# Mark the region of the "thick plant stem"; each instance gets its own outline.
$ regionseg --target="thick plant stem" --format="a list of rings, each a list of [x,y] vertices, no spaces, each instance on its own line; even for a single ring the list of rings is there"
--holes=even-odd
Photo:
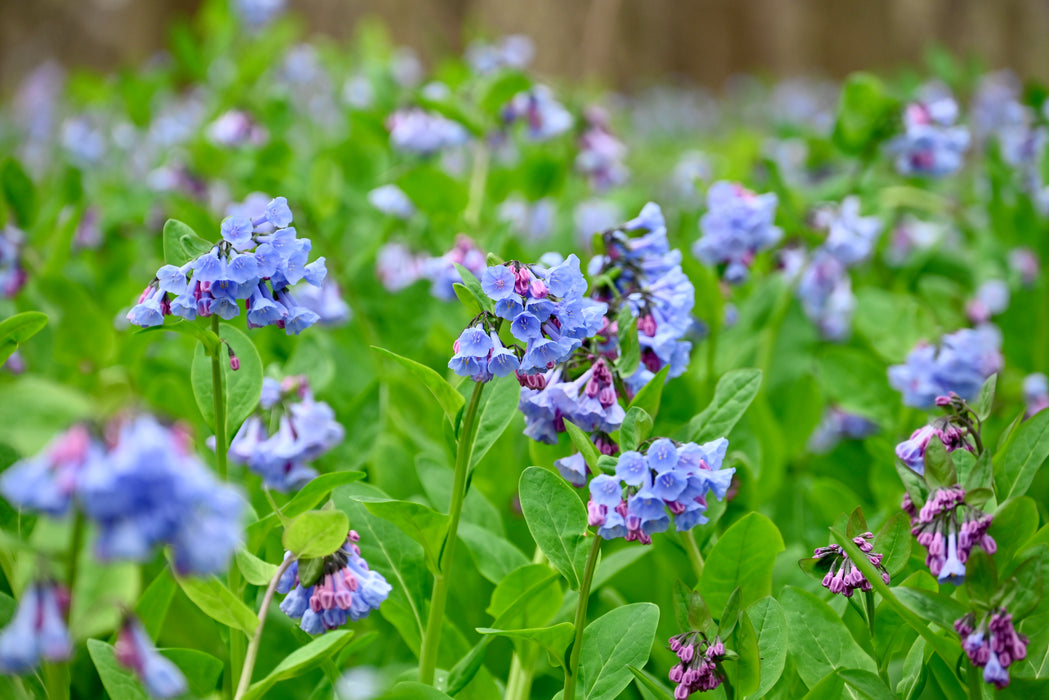
[[[216,460],[219,475],[224,481],[227,477],[227,454],[229,447],[226,437],[226,412],[225,391],[223,379],[222,356],[222,344],[220,343],[211,358],[214,408],[214,416],[216,443]],[[211,330],[219,337],[219,319],[217,315],[212,315]]]
[[[691,563],[696,577],[697,584],[702,577],[705,566],[705,562],[695,541],[693,531],[689,530],[681,533],[681,537],[684,543],[684,547]]]
[[[435,576],[428,617],[420,652],[420,682],[432,685],[436,671],[437,657],[447,599],[459,523],[466,494],[466,482],[473,450],[477,416],[484,383],[477,382],[461,424],[450,503],[448,532],[438,560],[438,570]]]
[[[279,581],[282,576],[295,560],[295,557],[288,557],[282,563],[267,587],[258,615],[258,623],[247,650],[235,696],[235,700],[240,700],[247,692],[251,683],[251,679],[268,611]]]
[[[602,537],[595,535],[586,565],[583,578],[580,584],[579,594],[574,622],[575,630],[575,635],[568,666],[566,670],[564,690],[562,700],[574,700],[584,630],[586,622],[586,614],[591,584],[595,571]]]

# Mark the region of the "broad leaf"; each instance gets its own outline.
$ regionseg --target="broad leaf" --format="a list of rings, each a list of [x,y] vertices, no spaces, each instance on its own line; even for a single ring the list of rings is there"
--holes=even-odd
[[[563,575],[573,589],[578,589],[588,554],[589,543],[584,536],[587,526],[587,517],[585,508],[570,486],[559,475],[539,467],[530,467],[522,473],[519,489],[521,508],[533,538],[554,567]]]
[[[1023,495],[1027,490],[1034,478],[1035,474],[1049,456],[1049,411],[1040,411],[1019,426],[993,460],[996,488],[1000,502]]]
[[[282,542],[284,548],[300,558],[304,559],[327,556],[333,553],[345,544],[349,529],[348,517],[344,512],[336,510],[320,510],[306,512],[292,520],[284,531]]]
[[[636,603],[616,608],[589,624],[584,631],[580,659],[579,678],[582,697],[586,700],[615,700],[633,679],[629,666],[641,668],[647,663],[654,639],[659,618],[659,608],[651,603]]]
[[[447,515],[442,514],[427,506],[409,501],[387,500],[383,501],[365,501],[364,505],[373,514],[391,522],[423,547],[430,570],[436,574],[439,570],[439,559],[447,530],[449,519]]]
[[[803,590],[788,586],[783,591],[780,597],[790,632],[792,654],[800,677],[811,688],[821,681],[825,676],[839,668],[855,668],[876,673],[877,667],[869,655],[857,644],[838,614],[816,596]]]
[[[781,605],[773,597],[765,597],[755,602],[748,608],[747,612],[757,637],[759,654],[761,658],[760,681],[758,688],[751,696],[756,698],[764,695],[775,685],[782,675],[786,660],[788,641],[788,633],[786,619]]]
[[[716,611],[724,608],[733,590],[739,586],[741,593],[741,602],[744,607],[771,593],[772,573],[777,554],[784,549],[782,537],[773,522],[760,513],[752,512],[735,523],[722,535],[707,558],[704,574],[697,588],[712,609]]]
[[[432,369],[413,360],[403,357],[383,348],[372,346],[376,352],[395,361],[407,370],[411,376],[422,382],[437,400],[448,417],[454,421],[459,412],[465,404],[465,399],[442,376]]]
[[[249,636],[253,634],[258,624],[256,613],[245,604],[214,576],[206,578],[177,578],[178,584],[186,595],[200,610],[213,619],[229,627],[241,630]]]
[[[264,697],[267,691],[277,682],[298,676],[327,659],[333,658],[351,639],[354,633],[352,630],[340,629],[328,632],[290,653],[263,679],[252,684],[243,699],[248,700]]]
[[[738,369],[726,373],[718,381],[712,401],[702,412],[694,417],[675,437],[684,441],[704,443],[727,435],[742,417],[758,392],[761,384],[762,374],[758,369]]]
[[[225,391],[226,405],[226,438],[231,440],[235,431],[243,421],[258,405],[261,393],[263,376],[261,360],[254,344],[248,336],[229,323],[220,324],[220,337],[227,342],[221,344],[218,350]],[[206,353],[203,345],[196,345],[191,370],[191,382],[199,410],[209,426],[215,427],[212,360]],[[240,362],[240,368],[235,371],[230,368],[229,353],[230,347]]]

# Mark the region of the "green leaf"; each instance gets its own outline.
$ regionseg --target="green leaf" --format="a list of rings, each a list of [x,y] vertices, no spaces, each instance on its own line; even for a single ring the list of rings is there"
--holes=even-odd
[[[998,574],[993,560],[982,548],[973,548],[965,564],[965,585],[971,600],[990,606],[991,598],[998,589]]]
[[[198,650],[185,648],[168,648],[159,650],[162,655],[172,661],[183,673],[186,678],[190,693],[199,697],[206,697],[215,691],[223,669],[222,661],[210,654]]]
[[[598,465],[598,461],[601,456],[596,446],[591,440],[588,434],[582,430],[572,422],[567,419],[563,421],[575,449],[581,453],[586,463],[594,473],[600,473]]]
[[[121,618],[120,606],[131,607],[137,599],[140,591],[140,573],[138,565],[127,562],[115,562],[104,564],[95,559],[90,547],[84,547],[79,556],[79,572],[71,599],[70,630],[75,640],[108,633],[116,628]],[[36,530],[41,530],[39,522]]]
[[[878,141],[886,129],[886,123],[890,118],[895,102],[888,97],[884,85],[880,79],[870,73],[858,72],[849,76],[841,91],[833,134],[833,143],[846,154],[856,155],[869,151]]]
[[[520,397],[521,386],[514,375],[490,381],[484,393],[484,400],[480,409],[480,417],[471,456],[471,470],[475,467],[487,453],[498,438],[502,436],[507,427],[518,413],[517,409]]]
[[[1024,496],[1003,504],[995,514],[988,533],[997,543],[998,549],[995,555],[997,561],[1002,563],[1003,569],[1010,566],[1013,556],[1021,545],[1036,533],[1039,521],[1038,507],[1032,497]]]
[[[460,522],[458,536],[468,547],[478,571],[482,576],[494,584],[498,583],[512,571],[528,563],[527,557],[513,544],[487,528],[470,522]]]
[[[940,440],[929,440],[924,456],[925,474],[926,481],[932,489],[950,487],[959,483],[953,460]]]
[[[176,590],[176,584],[170,568],[165,567],[147,587],[140,597],[134,608],[135,612],[151,639],[156,639],[163,628],[167,613]]]
[[[926,641],[921,637],[917,637],[904,659],[903,670],[903,675],[896,688],[896,692],[900,697],[911,698],[923,682],[923,675],[925,671],[925,655]]]
[[[333,553],[345,544],[349,529],[348,517],[344,512],[336,510],[318,510],[305,512],[289,523],[282,536],[283,547],[299,558],[308,558],[323,557]]]
[[[181,266],[187,262],[209,252],[215,246],[198,236],[194,230],[186,224],[178,220],[168,219],[164,225],[162,234],[164,259],[166,263],[177,266]]]
[[[584,700],[615,700],[634,678],[628,666],[642,667],[647,663],[655,636],[659,617],[659,608],[651,603],[636,603],[616,608],[589,624],[584,630],[580,657],[579,680]]]
[[[456,270],[458,271],[462,280],[462,285],[472,298],[479,310],[489,311],[493,311],[494,305],[490,297],[484,292],[479,279],[472,271],[457,263],[455,263]],[[467,302],[460,297],[460,301]]]
[[[1036,473],[1049,455],[1049,411],[1040,411],[1020,425],[993,459],[996,489],[999,501],[1002,502],[1024,494],[1033,480]]]
[[[531,86],[531,81],[527,75],[518,71],[502,71],[495,74],[492,78],[485,80],[480,88],[478,103],[481,109],[491,117],[497,117],[505,105],[517,94],[528,90]]]
[[[437,400],[449,418],[453,421],[465,404],[465,399],[447,381],[431,368],[376,346],[371,348],[382,355],[394,360],[408,370],[409,374],[423,383]]]
[[[846,533],[850,538],[858,536],[868,531],[867,523],[862,511],[862,507],[857,507],[849,517],[846,526]]]
[[[46,314],[35,311],[27,311],[11,316],[0,323],[0,363],[4,362],[20,345],[36,334],[48,324],[48,318]]]
[[[87,639],[87,646],[88,652],[100,677],[107,694],[112,698],[119,698],[123,700],[150,700],[132,671],[119,665],[116,660],[114,647],[100,640],[94,639]]]
[[[253,343],[247,335],[230,324],[220,324],[220,337],[228,343],[229,347],[224,343],[219,347],[220,359],[226,396],[226,434],[228,441],[246,417],[257,407],[261,394],[263,375],[261,359]],[[195,348],[191,371],[191,382],[198,407],[207,424],[214,429],[215,425],[212,362],[201,344]],[[230,346],[240,362],[240,368],[234,372],[229,365],[229,352]]]
[[[177,582],[185,594],[200,610],[213,619],[229,627],[238,629],[251,636],[258,624],[257,614],[244,603],[214,576],[206,578],[176,578]]]
[[[270,688],[279,681],[295,678],[327,659],[334,658],[344,646],[349,643],[354,634],[352,630],[340,629],[325,634],[314,639],[304,646],[297,649],[284,658],[266,677],[252,684],[243,700],[252,700],[263,697]]]
[[[711,613],[701,594],[691,589],[681,580],[677,580],[674,585],[673,600],[676,624],[680,630],[694,630],[706,633],[711,631],[713,620]]]
[[[729,644],[730,648],[737,653],[736,660],[730,660],[727,669],[736,692],[743,696],[750,695],[760,687],[761,667],[760,654],[756,632],[747,614],[739,615],[739,620]]]
[[[992,374],[984,383],[976,400],[972,407],[980,421],[986,421],[991,414],[996,388],[997,374]]]
[[[939,593],[906,586],[897,586],[892,589],[898,600],[924,620],[933,622],[948,630],[953,629],[954,621],[966,614],[966,608],[953,598]]]
[[[496,587],[486,612],[494,618],[492,628],[503,629],[532,628],[545,626],[560,608],[562,600],[562,591],[559,578],[548,566],[541,564],[528,564],[508,574]]]
[[[915,507],[920,509],[925,502],[926,497],[928,493],[928,487],[924,478],[911,469],[898,457],[894,457],[894,466],[903,484],[906,491]]]
[[[519,489],[521,508],[533,538],[552,564],[565,578],[573,589],[578,589],[588,554],[588,543],[584,537],[587,526],[586,509],[570,487],[560,476],[540,467],[530,467],[521,474]]]
[[[268,586],[278,570],[278,566],[264,561],[243,548],[239,548],[235,555],[235,561],[244,579],[250,584],[257,586]]]
[[[396,183],[420,210],[432,216],[454,217],[460,215],[465,209],[468,202],[468,193],[466,185],[434,166],[422,165],[411,169],[397,179]]]
[[[765,597],[754,602],[746,611],[758,640],[758,648],[761,660],[760,684],[751,697],[761,697],[773,688],[782,675],[786,660],[788,641],[788,635],[786,618],[781,605],[773,597]]]
[[[569,622],[563,622],[549,627],[505,630],[494,628],[476,628],[477,632],[483,635],[490,635],[503,636],[513,639],[518,639],[536,643],[550,654],[551,662],[563,668],[565,653],[574,636],[574,625]]]
[[[673,700],[672,692],[646,672],[630,664],[628,667],[633,675],[637,684],[644,694],[645,690],[652,695],[658,700]]]
[[[298,565],[298,577],[302,586],[307,587],[314,585],[324,574],[324,566],[325,560],[322,556],[317,558],[300,559]]]
[[[484,636],[471,650],[468,654],[464,657],[448,672],[447,681],[447,687],[448,693],[454,696],[472,681],[482,666],[488,646],[494,637]]]
[[[650,435],[653,427],[653,421],[649,414],[639,407],[633,407],[628,410],[620,428],[620,447],[622,451],[636,450],[641,443]]]
[[[654,421],[658,414],[660,406],[662,392],[666,382],[666,378],[670,368],[669,364],[661,369],[651,380],[642,387],[630,402],[628,409],[636,407],[645,410]]]
[[[755,511],[738,520],[722,535],[707,558],[704,574],[697,588],[711,608],[718,610],[724,608],[733,590],[739,586],[741,593],[741,602],[744,607],[771,593],[772,573],[777,553],[784,549],[784,544],[778,528],[765,516]]]
[[[360,471],[339,471],[318,476],[306,484],[282,509],[285,516],[294,517],[303,513],[317,505],[333,490],[339,486],[357,481],[365,477],[365,473]]]
[[[985,450],[974,462],[970,469],[961,475],[961,484],[967,493],[967,502],[975,506],[975,502],[971,497],[972,493],[978,490],[988,491],[988,497],[994,497],[991,454],[990,450]]]
[[[651,547],[628,547],[614,552],[606,557],[602,555],[595,572],[590,589],[596,591],[615,575],[652,551]]]
[[[896,697],[877,674],[859,669],[839,669],[837,673],[845,682],[847,686],[857,692],[858,697],[873,700],[896,700]]]
[[[790,646],[798,673],[807,686],[811,688],[821,681],[825,676],[839,668],[856,668],[876,673],[877,668],[873,660],[856,642],[841,619],[828,605],[812,594],[787,585],[780,597],[790,632]]]
[[[732,634],[738,621],[741,607],[741,601],[740,588],[736,587],[730,594],[722,612],[718,618],[718,633],[725,638]]]
[[[35,221],[37,212],[37,200],[35,187],[20,163],[15,159],[8,156],[0,167],[0,188],[3,192],[5,199],[12,210],[18,226],[24,229],[31,227]]]
[[[874,551],[883,554],[882,563],[891,576],[898,574],[911,558],[912,537],[910,530],[910,519],[906,513],[900,512],[889,519],[877,534],[874,540]]]
[[[431,572],[435,573],[439,572],[439,559],[448,528],[449,519],[447,515],[442,514],[427,506],[409,501],[387,500],[383,501],[365,501],[364,505],[371,513],[392,523],[422,546]]]
[[[621,376],[628,377],[636,371],[640,361],[640,348],[637,330],[637,319],[628,305],[624,304],[617,317],[619,350],[619,356],[614,363]]]
[[[738,369],[727,372],[718,382],[712,401],[703,411],[692,419],[676,436],[680,440],[700,443],[704,443],[727,435],[742,417],[760,389],[762,374],[759,369]]]
[[[379,700],[452,700],[450,696],[443,692],[431,686],[414,681],[398,683],[388,692],[381,696]]]
[[[468,288],[462,284],[458,283],[452,283],[453,290],[456,297],[467,309],[472,314],[479,314],[483,309],[478,305],[478,301]]]

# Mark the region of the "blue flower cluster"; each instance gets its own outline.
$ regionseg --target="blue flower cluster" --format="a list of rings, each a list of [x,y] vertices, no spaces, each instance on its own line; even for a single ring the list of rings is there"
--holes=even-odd
[[[415,206],[403,190],[395,184],[387,184],[374,189],[368,192],[367,199],[372,206],[379,211],[390,216],[404,220],[411,218],[416,212]]]
[[[521,121],[527,124],[527,134],[532,141],[545,141],[568,131],[573,125],[573,116],[555,98],[552,91],[547,86],[537,85],[528,90],[515,95],[502,110],[502,119],[509,126]]]
[[[583,297],[588,285],[580,270],[578,257],[571,255],[566,260],[548,269],[538,265],[528,266],[518,262],[488,267],[481,277],[481,288],[494,303],[495,316],[510,322],[510,334],[524,345],[523,351],[515,345],[513,350],[503,348],[493,333],[470,327],[459,337],[449,366],[457,375],[485,381],[517,360],[519,364],[505,373],[516,370],[521,374],[534,374],[546,371],[567,360],[583,341],[597,333],[603,324],[607,305]]]
[[[573,380],[563,379],[565,368],[558,367],[546,373],[534,375],[524,379],[518,408],[524,414],[526,423],[524,434],[534,440],[550,444],[557,444],[557,433],[565,431],[564,421],[567,420],[586,432],[598,432],[609,433],[618,429],[625,416],[624,410],[619,404],[611,368],[605,358],[598,358],[589,368]]]
[[[464,59],[475,73],[482,75],[491,73],[503,68],[513,68],[522,70],[528,67],[534,57],[535,47],[531,38],[522,34],[504,36],[495,43],[489,43],[479,40],[472,41],[467,47],[464,53]]]
[[[725,497],[736,469],[722,467],[729,442],[724,437],[700,446],[694,443],[677,444],[670,439],[662,438],[652,442],[645,454],[635,451],[623,452],[619,457],[615,475],[601,474],[592,479],[589,486],[591,496],[588,504],[589,524],[598,528],[598,534],[605,539],[623,537],[629,541],[651,542],[651,535],[668,529],[672,513],[677,531],[685,531],[708,520],[704,514],[707,507],[706,495],[710,490],[719,500]]]
[[[888,151],[895,156],[895,167],[901,175],[916,175],[930,177],[940,177],[954,173],[962,167],[965,153],[970,143],[970,132],[965,126],[954,126],[958,113],[958,107],[952,96],[944,89],[928,89],[922,100],[909,104],[905,110],[903,118],[905,131],[888,144]]]
[[[321,286],[326,276],[325,257],[307,263],[311,245],[310,239],[297,239],[296,230],[291,227],[292,215],[285,198],[277,197],[266,206],[264,214],[256,219],[240,216],[228,216],[221,224],[222,240],[208,252],[181,266],[164,265],[126,317],[132,324],[144,327],[162,325],[166,315],[172,314],[188,320],[215,315],[228,320],[240,315],[239,300],[245,300],[248,327],[272,325],[282,328],[290,335],[298,333],[320,320],[316,313],[297,303],[289,291],[289,287],[303,280],[314,286]]]
[[[281,383],[271,378],[264,378],[259,410],[247,418],[232,440],[229,450],[230,461],[244,464],[262,477],[265,486],[283,492],[300,488],[316,476],[318,471],[307,465],[343,441],[345,430],[335,419],[334,412],[327,403],[314,400],[308,381],[304,376],[286,377]],[[277,431],[269,435],[267,428],[277,422]]]
[[[149,416],[128,419],[113,432],[114,437],[108,448],[92,438],[83,426],[75,427],[49,445],[41,454],[16,463],[0,477],[0,491],[14,506],[61,516],[74,502],[96,525],[95,553],[101,560],[126,559],[145,562],[157,545],[171,544],[176,568],[180,573],[207,574],[222,572],[241,539],[243,499],[233,488],[219,483],[190,450],[189,436],[180,429],[164,428]]]
[[[386,124],[390,134],[391,146],[396,150],[425,155],[431,155],[442,150],[465,144],[469,139],[469,133],[458,123],[440,115],[417,108],[409,108],[396,111],[388,117]]]
[[[454,283],[462,283],[462,278],[455,265],[460,264],[476,276],[480,276],[486,268],[485,254],[469,236],[459,234],[452,249],[435,258],[425,254],[415,254],[404,245],[397,243],[387,243],[379,250],[376,263],[376,273],[384,288],[390,291],[399,291],[421,279],[428,279],[432,282],[431,292],[433,296],[444,301],[455,301]]]
[[[922,409],[932,409],[938,396],[945,396],[953,392],[969,402],[976,398],[985,380],[1003,367],[1001,332],[992,324],[983,324],[974,329],[962,329],[942,337],[939,347],[925,343],[921,344],[909,353],[905,364],[890,366],[888,370],[889,381],[892,387],[903,393],[903,400],[906,405]]]
[[[831,407],[824,412],[820,422],[809,438],[807,449],[812,452],[819,454],[829,453],[842,439],[858,440],[866,438],[877,432],[878,426],[875,422],[863,416],[848,412],[838,407]]]
[[[65,613],[69,600],[68,592],[56,584],[48,582],[33,582],[28,585],[23,592],[17,609],[9,624],[0,632],[0,674],[24,674],[33,670],[41,661],[60,662],[68,660],[72,655],[72,641],[65,622]]]
[[[609,125],[609,118],[605,111],[597,107],[591,107],[586,110],[585,117],[586,127],[580,136],[578,142],[579,151],[575,161],[575,168],[588,178],[591,188],[598,192],[603,192],[615,186],[623,184],[629,178],[629,171],[624,162],[627,152],[626,145],[612,134]]]
[[[305,587],[299,578],[299,562],[293,562],[284,572],[278,582],[276,591],[287,595],[280,605],[281,610],[292,619],[301,619],[300,628],[310,634],[319,634],[342,626],[348,619],[354,621],[365,618],[385,601],[392,588],[380,573],[370,570],[366,561],[360,556],[359,535],[351,529],[343,547],[325,559],[320,579]]]
[[[681,268],[681,252],[669,246],[664,216],[658,204],[649,201],[638,216],[605,235],[605,255],[595,257],[591,262],[590,270],[592,274],[612,273],[615,295],[609,289],[601,298],[619,295],[638,319],[638,339],[641,350],[641,365],[625,382],[630,391],[636,393],[666,365],[670,365],[668,378],[680,376],[688,367],[692,343],[683,339],[695,328],[696,320],[692,315],[695,293],[694,287]],[[642,233],[633,238],[630,233]]]
[[[148,692],[151,697],[162,699],[175,698],[187,692],[188,688],[187,680],[179,668],[171,661],[159,653],[139,620],[131,615],[127,615],[122,623],[115,645],[115,656],[118,663],[134,672]]]
[[[757,195],[736,183],[722,181],[712,184],[707,194],[708,210],[700,220],[701,236],[693,246],[693,254],[702,261],[710,265],[725,264],[724,279],[731,284],[739,284],[747,279],[755,254],[774,245],[782,237],[783,231],[773,223],[778,202],[775,192]]]

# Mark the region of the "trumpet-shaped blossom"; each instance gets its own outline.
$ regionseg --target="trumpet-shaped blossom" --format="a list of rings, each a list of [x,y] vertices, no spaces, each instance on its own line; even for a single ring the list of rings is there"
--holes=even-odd
[[[367,563],[360,555],[359,535],[351,529],[344,545],[334,553],[325,558],[317,581],[302,581],[299,576],[300,572],[299,561],[292,563],[285,571],[276,588],[277,592],[287,594],[279,608],[291,618],[300,620],[300,629],[314,635],[338,628],[350,620],[355,621],[365,618],[385,601],[392,588],[380,573],[370,570]]]
[[[964,449],[970,452],[974,451],[974,447],[966,438],[966,432],[959,427],[937,420],[938,425],[928,425],[914,431],[909,439],[897,444],[895,451],[898,458],[909,468],[920,475],[924,475],[924,456],[929,442],[934,436],[942,442],[947,452],[951,452],[957,449]]]
[[[469,134],[460,124],[435,113],[429,112],[419,108],[407,108],[395,112],[388,117],[386,125],[390,135],[391,146],[396,150],[426,155],[431,155],[445,149],[466,143],[469,139]]]
[[[912,533],[927,551],[926,563],[932,573],[942,583],[962,584],[965,578],[965,565],[973,546],[978,545],[991,555],[997,551],[996,541],[987,533],[993,518],[965,502],[966,491],[959,486],[934,490],[920,509],[915,506],[908,494],[904,496],[902,508],[911,518]]]
[[[888,144],[888,152],[894,156],[897,172],[903,175],[912,175],[938,178],[952,174],[961,168],[965,154],[970,144],[970,132],[965,126],[954,126],[959,109],[953,98],[944,91],[927,95],[924,100],[909,104],[905,110],[903,118],[905,130]]]
[[[1002,368],[1001,333],[994,325],[984,324],[974,329],[963,329],[942,337],[939,347],[922,343],[908,354],[905,364],[889,366],[888,375],[891,386],[902,393],[905,405],[923,409],[932,408],[937,397],[955,393],[970,402],[976,398],[985,380]]]
[[[521,121],[527,125],[526,133],[532,141],[545,141],[568,131],[573,125],[573,117],[556,99],[550,89],[543,85],[536,85],[529,90],[515,95],[502,110],[502,119],[508,126]]]
[[[334,412],[327,403],[314,400],[312,392],[305,376],[286,377],[281,383],[269,377],[263,380],[262,398],[259,409],[244,422],[231,442],[228,455],[231,461],[247,465],[253,471],[261,476],[266,487],[281,491],[298,489],[318,475],[309,463],[329,451],[344,439],[345,430],[335,419]],[[268,427],[275,424],[278,428],[271,434]]]
[[[1026,406],[1025,416],[1029,417],[1049,407],[1049,380],[1044,373],[1033,373],[1025,377],[1023,381],[1023,393]],[[2,486],[2,481],[0,481],[0,486]]]
[[[284,197],[271,200],[254,219],[239,212],[225,219],[220,227],[222,238],[211,250],[180,266],[164,265],[126,316],[132,324],[144,327],[162,325],[165,316],[172,314],[188,320],[215,315],[228,320],[240,315],[239,302],[243,299],[249,328],[275,324],[289,335],[297,334],[320,320],[320,316],[294,299],[288,288],[302,281],[319,288],[326,277],[325,257],[307,262],[312,245],[309,239],[298,239],[296,230],[290,227],[293,216]]]
[[[756,253],[774,246],[782,236],[782,230],[773,224],[778,200],[774,193],[758,195],[735,183],[722,181],[711,185],[707,195],[708,210],[700,220],[701,237],[697,240],[692,249],[695,256],[709,265],[726,264],[724,279],[732,285],[745,281]]]
[[[367,196],[369,203],[377,210],[387,215],[406,220],[412,217],[417,209],[401,188],[393,184],[387,184],[370,191]]]
[[[115,644],[115,656],[119,664],[132,670],[152,697],[164,699],[177,697],[187,692],[188,688],[187,680],[179,668],[171,661],[159,653],[138,619],[129,615],[124,619]]]
[[[60,662],[68,660],[72,654],[72,642],[65,620],[69,599],[68,592],[54,583],[44,582],[33,582],[28,585],[23,592],[14,615],[8,625],[0,631],[0,672],[7,674],[25,674],[30,672],[42,661]]]
[[[860,199],[854,195],[844,199],[836,211],[831,214],[827,223],[828,235],[821,248],[847,266],[853,266],[869,258],[882,227],[881,221],[876,217],[860,217]]]
[[[1003,312],[1009,307],[1010,295],[1008,284],[1002,280],[991,279],[985,282],[978,287],[974,296],[966,305],[966,313],[971,322],[978,324],[987,322],[993,316]]]
[[[796,292],[806,316],[815,324],[824,338],[828,340],[839,341],[846,340],[851,330],[851,321],[856,302],[851,285],[851,280],[844,265],[838,258],[824,250],[818,250],[812,260],[805,268],[800,277]]]
[[[685,700],[693,693],[716,689],[726,679],[721,663],[726,655],[726,649],[720,637],[716,635],[712,641],[703,632],[691,631],[670,638],[669,646],[679,659],[679,663],[672,667],[669,673],[669,680],[676,685],[674,692],[674,700]]]
[[[720,500],[724,498],[730,486],[735,470],[722,468],[729,441],[723,438],[701,445],[693,443],[678,444],[664,438],[652,443],[645,454],[635,451],[627,451],[620,454],[615,476],[602,474],[590,481],[591,498],[588,504],[589,524],[598,528],[598,534],[606,539],[620,537],[645,544],[651,543],[651,535],[668,529],[672,515],[677,531],[685,531],[706,521],[707,494],[712,493]]]
[[[1012,615],[1003,607],[998,607],[983,614],[978,623],[976,615],[969,613],[955,621],[954,626],[962,641],[962,648],[972,664],[977,668],[983,668],[983,680],[999,689],[1005,688],[1010,682],[1008,669],[1014,662],[1023,660],[1027,654],[1028,637],[1017,632],[1012,621]]]
[[[38,455],[19,461],[0,474],[0,492],[9,502],[18,507],[58,517],[67,513],[75,495],[81,472],[89,463],[102,458],[103,448],[90,434],[85,426],[78,424],[56,438]]]
[[[840,545],[834,544],[824,547],[815,548],[814,558],[829,567],[822,581],[822,585],[833,593],[838,593],[850,598],[855,590],[869,591],[873,588],[871,584]],[[883,554],[873,552],[873,532],[866,532],[853,538],[853,542],[864,554],[872,566],[879,570],[883,583],[890,583],[890,576],[882,564]]]

